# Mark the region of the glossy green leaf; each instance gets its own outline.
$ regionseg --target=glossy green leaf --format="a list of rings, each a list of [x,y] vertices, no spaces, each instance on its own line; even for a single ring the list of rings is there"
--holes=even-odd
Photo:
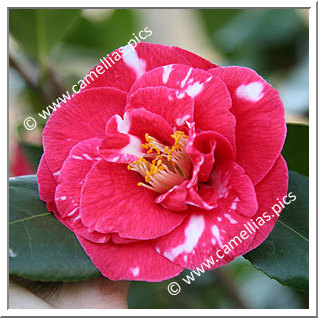
[[[44,203],[39,198],[37,182],[35,175],[10,178],[9,183],[9,273],[29,279],[41,281],[74,281],[92,278],[99,275],[98,271],[87,256],[73,233],[61,224],[51,213],[47,211]]]
[[[77,9],[9,9],[9,29],[10,33],[23,48],[28,53],[39,61],[42,66],[45,62],[50,51],[54,46],[57,43],[69,32],[79,16],[81,10]]]
[[[275,279],[284,285],[307,292],[309,284],[309,217],[308,178],[295,172],[290,172],[289,179],[289,187],[288,192],[293,192],[297,199],[285,208],[277,221],[274,229],[264,243],[254,250],[244,256],[258,269],[262,271],[270,277]]]
[[[282,154],[286,161],[288,165],[289,170],[295,171],[301,174],[308,176],[309,174],[309,126],[300,124],[287,124],[287,135],[284,147],[282,151]]]

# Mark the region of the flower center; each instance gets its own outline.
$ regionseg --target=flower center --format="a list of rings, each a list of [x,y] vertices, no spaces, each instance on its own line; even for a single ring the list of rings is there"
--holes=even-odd
[[[174,186],[179,184],[190,177],[192,166],[191,161],[185,150],[188,141],[188,137],[183,131],[177,131],[171,136],[174,140],[174,145],[170,147],[161,143],[156,139],[146,134],[145,135],[146,144],[145,142],[141,147],[148,151],[141,157],[138,157],[138,160],[131,163],[127,166],[128,170],[136,171],[145,179],[145,183],[141,182],[138,182],[138,186],[142,186],[159,193],[164,193]]]

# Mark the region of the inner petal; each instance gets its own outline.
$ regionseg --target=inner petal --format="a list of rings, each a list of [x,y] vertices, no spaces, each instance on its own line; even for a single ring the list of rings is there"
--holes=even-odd
[[[172,146],[168,146],[162,143],[155,138],[146,134],[145,135],[146,143],[142,144],[142,148],[146,151],[137,161],[134,161],[127,166],[128,170],[137,171],[145,180],[145,182],[139,182],[137,186],[142,186],[159,193],[164,193],[176,185],[180,184],[185,180],[190,178],[192,171],[192,163],[185,150],[188,142],[189,137],[183,131],[177,131],[170,136],[174,139],[174,143]]]

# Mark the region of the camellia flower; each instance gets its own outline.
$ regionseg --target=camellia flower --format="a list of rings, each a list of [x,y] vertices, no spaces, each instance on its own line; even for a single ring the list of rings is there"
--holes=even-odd
[[[194,54],[179,48],[141,42],[134,50],[117,49],[120,58],[100,76],[102,63],[91,70],[97,75],[94,81],[65,103],[51,115],[43,132],[44,153],[37,173],[40,195],[57,218],[74,233],[90,258],[103,275],[111,279],[159,281],[176,276],[184,269],[194,269],[217,252],[226,243],[245,229],[244,225],[252,219],[259,223],[264,211],[268,211],[287,192],[288,178],[287,166],[280,153],[285,140],[286,128],[283,106],[277,91],[253,70],[242,67],[219,67]],[[261,228],[219,259],[211,269],[221,266],[257,247],[264,241],[274,227],[277,217],[273,215]]]

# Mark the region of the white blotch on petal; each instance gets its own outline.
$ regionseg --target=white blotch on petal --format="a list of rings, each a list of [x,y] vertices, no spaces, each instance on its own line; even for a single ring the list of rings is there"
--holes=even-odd
[[[143,59],[139,58],[137,52],[133,49],[127,44],[127,45],[122,48],[127,52],[129,53],[124,56],[122,56],[123,60],[126,65],[132,69],[133,69],[136,74],[137,78],[138,78],[144,74],[146,69],[146,63]]]
[[[213,238],[212,238],[211,242],[214,246],[216,244],[216,240]]]
[[[130,127],[130,119],[127,112],[126,114],[125,112],[123,119],[118,115],[115,115],[116,119],[117,127],[118,132],[125,134],[128,134]]]
[[[130,270],[132,273],[134,277],[138,276],[140,271],[140,268],[138,267],[134,267],[136,268],[130,268]]]
[[[162,80],[164,84],[165,82],[165,85],[168,81],[170,74],[173,69],[173,65],[166,65],[164,66],[163,67],[163,71]]]
[[[220,223],[222,220],[222,218],[221,217],[217,217],[217,219]]]
[[[142,143],[138,137],[131,135],[129,135],[129,144],[122,148],[120,151],[121,154],[126,154],[133,155],[137,157],[139,157],[143,156],[143,154],[141,151],[140,152]]]
[[[229,220],[231,224],[237,224],[238,222],[232,218],[229,214],[225,213],[224,216]]]
[[[75,155],[72,155],[72,158],[75,159],[79,160],[83,160],[83,158],[79,156]]]
[[[185,91],[189,96],[194,97],[199,94],[202,90],[203,88],[203,84],[198,82],[197,82],[193,84],[188,86],[186,90]]]
[[[246,85],[241,85],[236,89],[236,93],[237,97],[254,102],[256,102],[260,100],[264,95],[262,92],[263,92],[263,84],[260,82],[253,82]]]
[[[71,216],[77,211],[78,207],[77,207],[74,209],[69,213],[68,212],[68,216]]]
[[[63,201],[67,200],[66,199],[66,196],[61,196],[59,199]]]
[[[57,171],[53,173],[54,176],[58,176],[60,174],[61,170]]]
[[[236,210],[237,208],[237,203],[240,201],[238,197],[236,197],[232,203],[230,209],[232,210]]]
[[[184,255],[184,261],[187,262],[187,260],[188,256],[186,255]]]
[[[220,247],[222,246],[222,243],[219,230],[217,226],[215,225],[213,225],[211,229],[212,233],[217,241]]]
[[[172,261],[179,255],[184,252],[189,253],[192,251],[193,255],[195,253],[194,249],[198,242],[204,230],[205,226],[204,217],[201,215],[192,215],[186,229],[185,230],[185,235],[186,239],[185,239],[184,243],[174,248],[169,251],[166,251],[163,255]]]
[[[94,160],[87,154],[82,154],[83,157],[88,160]]]
[[[190,118],[190,115],[186,115],[181,118],[177,118],[175,121],[177,125],[178,126],[182,126],[186,123],[184,122]]]
[[[233,210],[236,210],[237,206],[237,202],[233,202],[231,206],[232,211]]]
[[[182,81],[181,84],[181,88],[184,87],[192,71],[192,68],[190,68],[186,76]]]

